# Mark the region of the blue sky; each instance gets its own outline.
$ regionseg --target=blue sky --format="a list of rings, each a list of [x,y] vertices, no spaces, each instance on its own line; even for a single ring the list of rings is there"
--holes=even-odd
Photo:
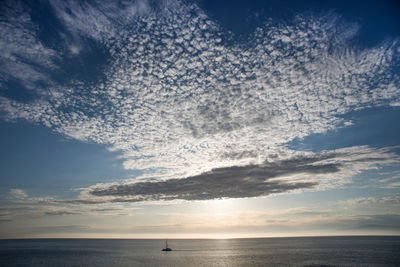
[[[400,210],[399,118],[400,112],[400,23],[397,16],[400,7],[393,1],[146,1],[51,1],[6,1],[0,8],[0,58],[0,160],[0,237],[182,237],[233,237],[355,234],[399,234]]]

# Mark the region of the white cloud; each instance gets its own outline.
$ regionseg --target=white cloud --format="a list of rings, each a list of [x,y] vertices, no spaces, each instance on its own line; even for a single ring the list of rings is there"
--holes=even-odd
[[[51,0],[50,2],[60,20],[67,26],[69,30],[75,31],[85,36],[90,36],[90,37],[100,41],[107,40],[115,37],[121,27],[128,24],[133,24],[138,16],[147,15],[150,11],[149,3],[145,0],[138,0],[130,3],[122,2],[108,2],[100,1],[84,2],[71,0],[67,1]]]
[[[27,198],[28,198],[28,196],[23,190],[19,189],[11,189],[10,191],[10,195],[14,198],[18,200],[23,200]]]
[[[22,85],[31,90],[35,89],[38,94],[43,93],[40,87],[34,84],[39,81],[48,83],[50,80],[49,74],[42,70],[56,69],[57,67],[53,60],[59,59],[57,53],[52,49],[44,46],[38,37],[38,27],[32,21],[30,16],[21,3],[12,1],[5,1],[2,5],[0,12],[2,18],[0,22],[0,49],[2,52],[0,55],[0,86],[5,87],[6,81],[20,81]]]
[[[374,48],[359,49],[350,44],[360,27],[345,21],[335,14],[320,15],[300,14],[292,22],[285,24],[268,23],[258,29],[247,42],[237,43],[222,29],[195,5],[187,5],[179,1],[166,1],[157,12],[151,10],[146,1],[137,1],[120,10],[115,3],[79,4],[75,1],[51,1],[52,5],[58,17],[69,30],[94,39],[107,48],[111,58],[105,73],[105,80],[96,84],[88,84],[79,80],[67,87],[53,85],[48,96],[33,103],[21,103],[4,97],[0,98],[0,106],[9,120],[20,118],[40,123],[74,139],[104,144],[114,151],[120,150],[124,168],[151,170],[155,168],[164,169],[164,178],[194,176],[212,169],[261,163],[266,159],[286,153],[290,156],[297,153],[281,147],[288,141],[347,125],[339,116],[353,110],[399,102],[399,75],[391,70],[396,61],[398,42],[388,41]],[[351,161],[355,167],[353,173],[376,166],[373,162],[367,167],[361,162]],[[33,55],[46,55],[42,60],[50,60],[52,53],[40,47]],[[362,148],[365,153],[377,153],[371,148]],[[12,32],[19,28],[11,22]],[[31,30],[33,41],[38,39]],[[348,167],[347,174],[352,172]]]
[[[53,198],[48,197],[44,198],[40,197],[30,197],[24,190],[18,189],[12,189],[9,191],[9,195],[12,197],[10,198],[13,202],[20,203],[26,203],[30,204],[39,203],[47,203],[54,200]]]

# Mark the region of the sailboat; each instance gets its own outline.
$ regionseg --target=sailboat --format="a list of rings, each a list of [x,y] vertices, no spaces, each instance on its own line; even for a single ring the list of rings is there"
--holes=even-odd
[[[172,251],[172,249],[168,247],[168,239],[166,239],[166,244],[165,248],[162,249],[162,251]]]

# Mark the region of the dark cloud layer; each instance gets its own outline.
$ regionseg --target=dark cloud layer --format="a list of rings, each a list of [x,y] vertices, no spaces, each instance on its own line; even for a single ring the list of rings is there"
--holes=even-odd
[[[366,147],[354,147],[318,153],[308,153],[293,155],[288,158],[271,158],[259,164],[254,163],[245,165],[216,168],[209,171],[179,179],[175,178],[166,180],[130,182],[119,184],[101,184],[90,187],[82,191],[81,198],[77,201],[84,201],[95,202],[99,201],[112,202],[132,202],[170,200],[206,200],[224,198],[240,198],[266,196],[272,194],[287,192],[298,189],[325,188],[345,183],[343,177],[350,177],[364,170],[376,168],[380,165],[399,161],[398,155],[392,152],[390,148],[374,149]]]
[[[108,196],[119,197],[136,197],[127,201],[166,200],[179,199],[190,200],[204,200],[222,198],[238,198],[264,196],[276,193],[280,193],[298,189],[311,188],[319,184],[315,182],[289,182],[277,179],[272,179],[299,173],[303,173],[311,175],[315,174],[334,173],[338,171],[341,165],[340,163],[328,163],[315,165],[315,163],[325,160],[334,156],[334,154],[315,157],[298,157],[288,160],[282,160],[277,162],[242,166],[236,166],[214,169],[208,172],[182,179],[171,179],[163,181],[154,181],[138,182],[130,184],[122,184],[114,185],[104,188],[93,188],[89,193],[98,197]],[[115,201],[123,201],[123,199],[115,199]]]

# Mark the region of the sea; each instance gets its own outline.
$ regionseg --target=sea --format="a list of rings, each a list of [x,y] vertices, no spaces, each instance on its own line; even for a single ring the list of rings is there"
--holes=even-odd
[[[344,237],[312,237],[278,238],[219,239],[168,239],[168,245],[174,250],[169,252],[161,251],[165,244],[165,240],[147,239],[26,239],[0,240],[0,266],[141,266],[187,266],[191,267],[200,266],[400,266],[400,236],[346,236]]]

